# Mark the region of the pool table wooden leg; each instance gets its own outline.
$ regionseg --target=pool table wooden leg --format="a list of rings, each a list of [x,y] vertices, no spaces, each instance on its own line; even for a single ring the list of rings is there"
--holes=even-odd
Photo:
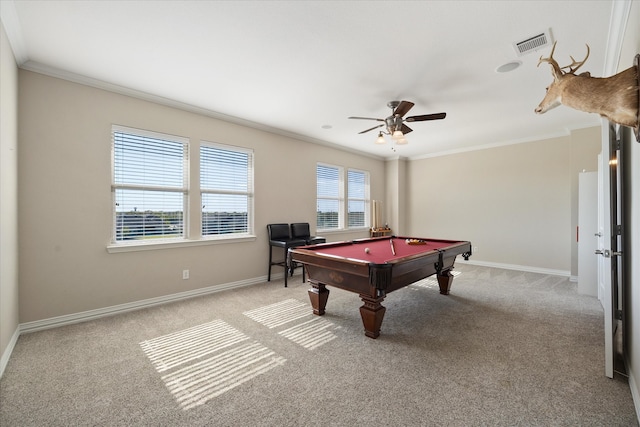
[[[329,294],[329,291],[324,284],[311,281],[311,278],[309,281],[312,286],[312,288],[308,290],[310,301],[313,308],[313,313],[317,315],[325,315],[325,309]]]
[[[380,304],[384,299],[384,297],[378,297],[374,298],[368,295],[360,294],[360,296],[364,304],[360,308],[360,313],[365,331],[365,335],[371,338],[377,338],[380,334],[381,325],[383,320],[386,308]]]
[[[453,276],[450,270],[446,270],[437,274],[437,278],[439,285],[440,289],[440,293],[444,295],[449,295],[450,288],[453,280]]]

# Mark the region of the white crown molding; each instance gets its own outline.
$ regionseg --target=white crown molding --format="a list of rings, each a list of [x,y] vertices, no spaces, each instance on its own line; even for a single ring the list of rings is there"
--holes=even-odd
[[[632,0],[617,0],[612,2],[612,9],[609,27],[609,33],[606,53],[605,51],[604,77],[616,74],[619,62],[627,24],[632,4]]]
[[[34,61],[28,60],[19,67],[22,69],[80,84],[147,101],[212,118],[289,138],[311,143],[330,147],[342,151],[349,152],[383,161],[383,158],[329,142],[308,137],[237,117],[227,115],[167,98],[136,90],[122,86],[55,68]]]
[[[599,127],[601,124],[598,116],[592,123],[577,127],[568,127],[561,131],[552,133],[542,134],[517,139],[509,140],[470,147],[437,152],[413,157],[408,160],[416,160],[439,157],[447,155],[458,154],[501,147],[550,139],[570,136],[573,130],[583,129],[593,127]]]
[[[28,55],[25,43],[23,37],[20,22],[15,7],[14,0],[2,0],[0,3],[0,19],[4,27],[18,67],[28,61]]]

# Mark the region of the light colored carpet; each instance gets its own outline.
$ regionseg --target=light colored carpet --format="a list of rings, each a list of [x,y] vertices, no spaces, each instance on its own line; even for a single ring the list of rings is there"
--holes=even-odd
[[[307,293],[309,285],[294,275],[286,289],[277,281],[78,324],[20,336],[0,384],[0,424],[4,426],[384,426],[638,426],[627,380],[604,377],[603,312],[596,298],[577,295],[576,285],[561,277],[472,266],[458,260],[450,296],[439,295],[437,283],[431,278],[387,295],[384,305],[387,309],[379,339],[365,338],[359,313],[361,302],[357,295],[331,287],[326,316],[312,316]]]

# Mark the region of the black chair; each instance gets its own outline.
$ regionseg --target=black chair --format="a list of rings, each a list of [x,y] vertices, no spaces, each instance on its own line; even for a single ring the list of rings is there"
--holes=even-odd
[[[292,223],[290,227],[291,227],[291,234],[292,238],[297,239],[304,239],[306,245],[313,245],[322,243],[326,243],[326,238],[318,236],[311,236],[309,223]],[[303,277],[303,283],[306,281],[304,264],[302,273]],[[292,270],[297,267],[295,262],[291,263]]]
[[[291,223],[291,237],[294,239],[304,239],[307,245],[312,245],[322,243],[326,243],[326,238],[318,236],[311,236],[309,223]]]
[[[268,281],[270,281],[271,273],[271,268],[274,264],[285,268],[284,278],[284,286],[287,287],[287,279],[289,275],[294,273],[290,259],[289,249],[292,248],[306,245],[306,241],[300,238],[296,239],[291,237],[289,224],[268,224],[267,226],[269,238],[269,262]],[[273,257],[272,252],[274,247],[284,249],[284,260],[280,261],[273,261]]]

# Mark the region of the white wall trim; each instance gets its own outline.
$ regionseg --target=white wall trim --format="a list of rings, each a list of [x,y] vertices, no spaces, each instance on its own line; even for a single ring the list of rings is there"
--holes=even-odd
[[[601,125],[600,119],[598,117],[591,123],[578,127],[567,127],[562,131],[534,136],[496,142],[478,146],[468,147],[431,153],[427,154],[410,157],[408,160],[418,160],[471,152],[508,146],[525,143],[536,142],[556,138],[567,137],[571,135],[572,131],[582,129],[587,129],[593,127],[597,127]]]
[[[468,264],[502,269],[544,274],[566,277],[566,278],[570,279],[571,275],[570,271],[566,270],[560,270],[543,268],[528,266],[510,264],[487,262],[483,261],[471,260],[468,261],[460,260],[459,259],[458,264]]]
[[[24,63],[28,60],[28,55],[21,28],[14,2],[13,0],[4,0],[0,2],[0,18],[4,26],[15,59],[18,66]]]
[[[39,331],[82,322],[165,304],[214,293],[263,283],[268,279],[265,275],[257,278],[211,286],[194,290],[112,306],[66,315],[19,324],[19,334]],[[570,271],[549,269],[527,266],[479,261],[461,261],[460,263],[511,270],[553,275],[570,278]],[[278,280],[283,277],[283,273],[272,274],[272,279]],[[8,349],[14,347],[10,345]],[[10,351],[4,353],[10,354]]]
[[[628,20],[632,4],[631,0],[613,1],[609,27],[609,31],[607,47],[605,54],[604,69],[604,77],[615,74],[617,71]]]
[[[629,367],[628,376],[628,382],[632,396],[632,398],[634,405],[637,419],[640,423],[640,419],[637,415],[640,414],[640,408],[639,404],[640,400],[640,393],[638,389],[638,385],[635,381],[635,376],[632,371],[630,365],[628,358],[625,365]]]
[[[314,138],[237,117],[228,115],[211,110],[141,91],[81,75],[30,60],[18,63],[21,69],[99,89],[123,95],[192,113],[247,127],[301,141],[330,147],[339,150],[378,160],[385,160],[382,157],[355,149]]]
[[[11,339],[8,344],[0,359],[0,378],[2,378],[6,367],[19,337],[20,333],[20,325],[14,332]]]
[[[267,282],[267,276],[262,276],[256,278],[207,287],[189,291],[153,298],[87,311],[19,324],[20,334],[33,332],[92,320],[100,318],[124,313],[183,300],[200,296],[208,295],[222,291],[244,287]],[[272,279],[279,279],[283,277],[283,273],[278,274],[272,274]]]

